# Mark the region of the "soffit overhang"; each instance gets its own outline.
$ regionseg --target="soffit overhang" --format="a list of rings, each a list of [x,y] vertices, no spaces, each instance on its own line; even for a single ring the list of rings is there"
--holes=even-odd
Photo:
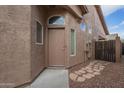
[[[82,16],[88,13],[88,10],[86,6],[84,5],[77,5],[81,11],[81,15],[77,13],[77,12],[73,10],[73,8],[68,5],[65,5],[64,8],[66,9],[72,14],[80,19],[82,19]]]

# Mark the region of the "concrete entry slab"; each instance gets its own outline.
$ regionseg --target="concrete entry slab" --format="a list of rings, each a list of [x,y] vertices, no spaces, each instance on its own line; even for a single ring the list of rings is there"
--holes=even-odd
[[[29,86],[27,87],[32,88],[68,88],[69,86],[68,74],[68,70],[58,69],[47,69],[43,71],[33,83]]]

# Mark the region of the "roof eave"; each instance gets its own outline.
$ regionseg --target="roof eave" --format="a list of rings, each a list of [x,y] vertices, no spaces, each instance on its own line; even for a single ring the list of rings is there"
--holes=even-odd
[[[102,24],[106,35],[109,35],[109,31],[108,31],[106,23],[104,18],[103,13],[100,6],[99,5],[95,5],[95,7],[97,11]]]
[[[71,7],[67,5],[63,6],[68,10],[74,15],[78,17],[80,19],[82,19],[82,16],[87,13],[88,13],[88,10],[86,6],[84,5],[79,5],[79,7],[82,13],[82,15],[78,16],[80,15],[76,14],[76,13],[73,9],[69,8]]]

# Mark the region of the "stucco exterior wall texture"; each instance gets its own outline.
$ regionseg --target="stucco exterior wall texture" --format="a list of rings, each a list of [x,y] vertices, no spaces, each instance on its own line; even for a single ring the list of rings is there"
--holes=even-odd
[[[31,13],[30,15],[31,10],[30,6],[0,6],[0,87],[14,87],[24,83],[30,81],[30,49],[31,51],[30,44],[31,39],[30,34],[30,19]]]
[[[31,21],[32,19],[31,26],[31,78],[33,79],[44,69],[45,65],[45,44],[46,46],[45,38],[46,30],[45,32],[46,28],[46,24],[45,26],[46,22],[45,24],[46,20],[44,19],[46,19],[46,15],[45,10],[43,7],[35,6],[31,6],[31,11],[32,9],[31,14]],[[43,45],[37,44],[36,39],[36,21],[40,22],[43,27]]]
[[[97,12],[94,6],[87,6],[89,12],[86,14],[84,16],[85,21],[86,25],[86,29],[85,31],[81,31],[80,26],[80,22],[78,22],[78,19],[73,16],[71,15],[73,14],[68,13],[67,16],[67,21],[68,19],[67,24],[69,25],[65,28],[67,28],[67,33],[68,31],[67,36],[68,34],[67,38],[68,37],[67,41],[70,41],[70,31],[71,29],[75,29],[76,33],[76,39],[77,37],[76,44],[77,42],[76,47],[76,56],[70,56],[69,52],[68,52],[69,59],[69,66],[71,66],[75,65],[79,63],[86,62],[90,60],[93,60],[94,58],[94,50],[95,46],[94,45],[94,41],[99,39],[98,37],[100,32],[101,33],[105,34],[104,31],[103,27],[101,23]],[[75,10],[80,10],[78,8],[73,6],[74,11]],[[89,49],[87,45],[88,43],[89,45],[89,41],[91,44]],[[82,14],[77,12],[82,12],[80,11],[75,11],[78,13],[76,14]],[[69,46],[68,44],[68,48],[67,50],[69,51],[69,49],[70,51]],[[89,31],[90,29],[91,31],[91,32]],[[104,37],[104,36],[105,35],[101,36]],[[88,53],[85,52],[89,51],[88,52]],[[69,42],[67,43],[69,44]]]
[[[76,18],[70,14],[68,12],[68,16],[67,20],[68,18],[68,23],[66,24],[68,24],[67,28],[68,36],[66,37],[68,37],[67,41],[69,41],[68,43],[68,47],[67,51],[68,49],[69,63],[69,67],[75,65],[79,63],[84,62],[84,52],[83,54],[84,48],[84,44],[85,40],[84,42],[85,34],[84,32],[80,30],[80,23],[77,22],[77,20],[75,20]],[[76,43],[76,55],[74,56],[70,56],[70,35],[71,29],[74,29],[76,32],[76,40],[77,38]]]
[[[94,6],[88,5],[87,7],[89,12],[85,15],[85,18],[88,22],[89,25],[90,23],[92,24],[93,28],[93,31],[92,36],[93,34],[93,39],[99,40],[98,39],[98,35],[99,35],[105,38],[105,33],[103,27],[101,23],[101,21],[97,12]],[[91,23],[91,22],[92,22],[93,23]]]

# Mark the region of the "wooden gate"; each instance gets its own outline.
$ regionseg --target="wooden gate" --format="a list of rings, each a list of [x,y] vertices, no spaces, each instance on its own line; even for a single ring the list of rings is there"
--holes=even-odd
[[[95,43],[95,59],[98,60],[102,60],[112,62],[120,62],[121,60],[121,53],[122,55],[121,51],[122,47],[121,49],[121,42],[119,37],[118,36],[115,40],[111,40],[97,41]]]
[[[122,43],[122,55],[124,55],[124,43]]]

